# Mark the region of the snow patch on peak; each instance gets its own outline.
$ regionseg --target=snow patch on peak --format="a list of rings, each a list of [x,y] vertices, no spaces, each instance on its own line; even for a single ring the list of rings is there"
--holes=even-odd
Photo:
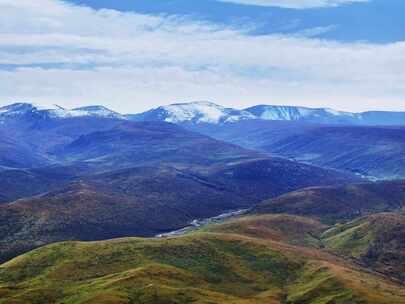
[[[34,103],[30,105],[34,108],[39,111],[65,111],[66,109],[60,106],[55,104],[47,106]]]
[[[39,111],[35,105],[28,103],[14,103],[9,105],[1,107],[0,110],[0,115],[3,117],[16,117]]]
[[[105,107],[103,106],[98,105],[94,106],[88,106],[77,108],[70,110],[71,115],[78,116],[95,116],[99,117],[110,118],[125,119],[125,116],[120,114]]]
[[[302,107],[284,106],[263,105],[246,109],[250,112],[262,119],[269,120],[298,120],[301,116],[309,115],[309,109],[307,109]]]
[[[187,104],[188,103],[179,104],[175,104],[163,107],[163,109],[167,111],[167,116],[165,120],[167,122],[176,123],[194,120],[197,120],[197,122],[212,123],[218,123],[224,114],[220,106],[206,102],[194,102]]]

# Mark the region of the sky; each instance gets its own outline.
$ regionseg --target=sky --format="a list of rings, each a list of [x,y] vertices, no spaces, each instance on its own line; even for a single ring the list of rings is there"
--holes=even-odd
[[[275,104],[326,107],[356,112],[370,110],[405,110],[405,1],[401,0],[119,0],[73,0],[69,1],[49,0],[0,0],[0,106],[16,102],[32,102],[46,105],[57,104],[67,108],[99,104],[124,113],[138,113],[164,104],[192,101],[211,101],[229,107],[243,108],[258,104]]]

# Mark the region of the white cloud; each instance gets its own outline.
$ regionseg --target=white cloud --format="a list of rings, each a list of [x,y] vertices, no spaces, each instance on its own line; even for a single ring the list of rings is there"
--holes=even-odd
[[[221,2],[226,2],[240,4],[244,5],[265,6],[278,7],[296,9],[304,9],[324,7],[334,7],[346,4],[349,4],[357,2],[368,2],[371,0],[217,0]]]
[[[351,110],[378,108],[405,109],[405,42],[378,45],[365,43],[342,43],[307,37],[301,33],[294,36],[272,35],[252,36],[247,34],[248,29],[223,28],[217,25],[169,16],[154,16],[105,10],[95,10],[51,0],[24,1],[0,0],[0,64],[18,68],[0,71],[0,98],[3,104],[15,100],[29,100],[37,102],[58,103],[68,106],[96,103],[103,103],[118,110],[129,112],[144,110],[150,107],[179,100],[211,100],[231,106],[246,106],[256,103],[271,102],[333,107]]]

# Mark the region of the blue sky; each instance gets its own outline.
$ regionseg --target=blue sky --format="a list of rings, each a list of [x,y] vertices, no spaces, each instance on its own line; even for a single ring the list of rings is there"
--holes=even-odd
[[[405,1],[399,0],[377,0],[365,2],[354,2],[332,7],[324,6],[317,7],[316,3],[322,3],[322,0],[308,1],[316,4],[310,9],[292,9],[276,6],[240,5],[229,0],[225,2],[210,0],[124,0],[117,1],[105,0],[75,0],[74,3],[90,6],[97,9],[108,8],[126,11],[134,11],[149,14],[169,14],[174,15],[178,14],[188,16],[192,18],[226,24],[254,23],[259,27],[253,34],[294,33],[301,30],[323,27],[330,30],[317,36],[324,38],[345,41],[366,41],[380,43],[405,40],[405,20],[403,12],[405,12]],[[302,4],[306,0],[283,1],[286,2]],[[266,4],[266,0],[261,1]]]
[[[242,108],[259,103],[333,107],[339,109],[355,111],[374,109],[405,110],[405,20],[402,13],[405,9],[405,1],[399,0],[150,0],[74,0],[70,1],[48,0],[0,0],[0,103],[5,104],[17,100],[48,104],[55,103],[68,107],[90,104],[102,104],[123,112],[139,112],[152,107],[177,101],[210,100],[224,105]]]

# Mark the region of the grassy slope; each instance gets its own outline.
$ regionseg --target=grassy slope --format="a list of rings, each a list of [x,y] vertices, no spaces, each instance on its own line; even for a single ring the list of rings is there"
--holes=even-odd
[[[217,225],[208,226],[206,230],[210,232],[239,234],[260,239],[266,239],[301,246],[306,246],[318,248],[322,246],[320,239],[322,234],[328,227],[320,223],[319,221],[303,217],[280,214],[274,215],[245,216],[236,220],[233,220]]]
[[[323,225],[301,218],[269,215],[238,220],[222,226],[215,226],[206,231],[169,239],[142,239],[130,238],[88,243],[68,242],[50,245],[28,253],[0,266],[0,303],[88,303],[177,303],[267,303],[309,303],[313,304],[340,303],[405,303],[405,289],[372,274],[362,272],[317,249],[294,246],[300,237],[297,229],[286,239],[282,235],[297,224],[306,232],[318,236]]]
[[[353,258],[365,265],[400,280],[405,281],[405,215],[389,213],[382,213],[358,219],[343,225],[339,225],[326,231],[322,236],[323,242],[328,249],[340,255]]]

